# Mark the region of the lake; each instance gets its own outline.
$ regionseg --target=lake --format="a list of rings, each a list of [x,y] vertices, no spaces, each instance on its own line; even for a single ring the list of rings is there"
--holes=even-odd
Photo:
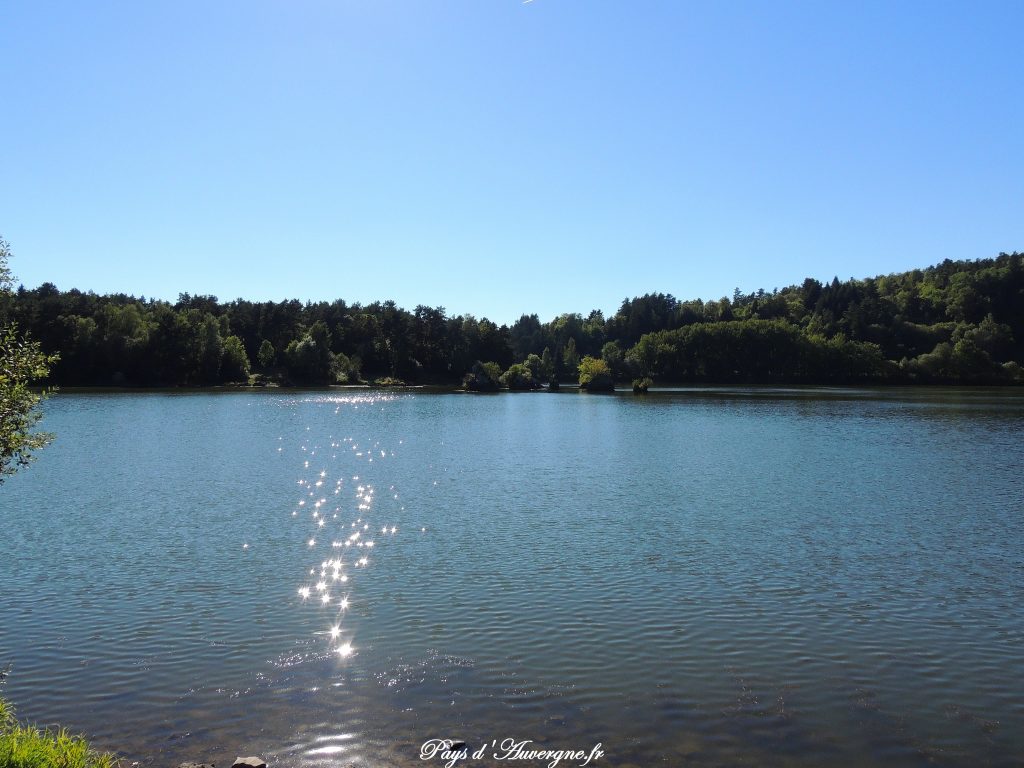
[[[370,392],[361,390],[60,394],[46,403],[44,426],[59,436],[34,465],[0,486],[0,665],[13,664],[3,691],[25,719],[68,726],[147,766],[193,760],[228,765],[236,754],[260,754],[277,766],[442,766],[440,757],[420,761],[420,746],[429,739],[455,738],[491,756],[505,739],[531,740],[530,749],[604,751],[596,766],[766,765],[817,766],[1021,765],[1024,746],[1024,392],[1018,389],[703,389],[601,396],[569,392],[488,395]],[[550,761],[489,757],[457,765],[541,766]]]

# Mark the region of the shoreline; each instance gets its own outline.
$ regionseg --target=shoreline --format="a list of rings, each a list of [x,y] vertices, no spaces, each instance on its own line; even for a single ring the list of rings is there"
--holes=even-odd
[[[285,385],[257,386],[238,385],[137,387],[105,385],[34,387],[34,392],[49,392],[50,396],[65,394],[138,394],[146,393],[177,394],[336,392],[412,392],[426,394],[468,394],[472,395],[585,393],[593,395],[635,395],[627,384],[617,385],[612,392],[588,392],[577,384],[562,384],[558,390],[550,390],[546,387],[530,390],[499,389],[491,391],[472,391],[459,386],[439,384],[417,384],[383,387],[368,385],[350,385],[297,386]],[[925,391],[1010,392],[1018,390],[1024,395],[1024,384],[922,383],[903,382],[839,384],[787,383],[721,383],[667,382],[637,396],[709,392],[801,392],[900,391],[921,390]]]

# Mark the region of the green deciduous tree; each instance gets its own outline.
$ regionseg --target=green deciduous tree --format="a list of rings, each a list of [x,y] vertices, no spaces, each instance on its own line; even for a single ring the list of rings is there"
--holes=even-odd
[[[233,335],[227,337],[224,341],[222,358],[220,368],[220,376],[224,382],[247,382],[250,374],[250,364],[243,343],[239,337]]]
[[[269,368],[274,362],[276,353],[273,344],[265,338],[262,342],[258,351],[257,358],[259,365],[263,368]]]
[[[535,354],[531,353],[526,358],[523,363],[529,370],[531,376],[538,385],[546,379],[546,370],[542,358]]]
[[[614,386],[610,368],[604,360],[586,355],[579,364],[579,381],[580,387],[588,391],[614,391]]]
[[[580,359],[577,350],[576,343],[574,338],[569,338],[563,349],[561,358],[563,375],[570,377],[577,373],[580,363]]]
[[[470,371],[464,378],[463,383],[465,389],[472,391],[496,391],[500,386],[501,368],[496,362],[483,363],[477,360]]]
[[[335,382],[334,357],[330,349],[331,334],[326,324],[320,321],[315,323],[301,341],[292,341],[285,350],[285,363],[292,381],[299,384],[330,384]]]
[[[501,385],[511,390],[530,390],[537,389],[539,385],[528,365],[524,363],[514,364],[504,373],[500,376],[499,381]],[[530,355],[538,360],[535,355]]]
[[[541,370],[541,379],[545,381],[549,381],[553,379],[555,375],[555,363],[554,358],[549,347],[544,347],[541,359],[542,363]]]
[[[220,370],[224,350],[224,346],[220,331],[220,323],[211,315],[207,315],[199,321],[194,330],[193,353],[194,357],[193,368],[193,375],[199,384],[213,384],[220,381]]]
[[[53,436],[34,430],[40,418],[38,406],[42,396],[30,389],[31,383],[45,377],[56,358],[43,353],[38,344],[20,336],[13,322],[5,322],[0,327],[0,483],[10,474],[29,463],[33,457],[33,452],[45,446]],[[9,294],[13,286],[13,280],[8,264],[10,252],[8,243],[0,237],[0,294]]]
[[[614,341],[610,341],[603,345],[601,351],[601,357],[607,364],[613,377],[620,377],[623,375],[625,366],[625,358],[623,350],[618,343]]]

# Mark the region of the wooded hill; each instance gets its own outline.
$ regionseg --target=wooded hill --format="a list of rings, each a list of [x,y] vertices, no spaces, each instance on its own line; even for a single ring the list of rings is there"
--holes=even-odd
[[[369,381],[385,377],[410,383],[457,383],[471,370],[509,371],[503,382],[519,389],[552,380],[576,381],[583,357],[602,359],[618,381],[649,375],[658,383],[1024,383],[1024,253],[1001,254],[996,258],[952,262],[887,276],[822,283],[812,278],[781,290],[740,293],[715,301],[683,300],[661,293],[624,300],[614,316],[563,314],[545,323],[532,313],[507,326],[469,315],[449,316],[443,307],[403,310],[390,301],[361,305],[338,300],[329,303],[220,301],[215,297],[181,294],[177,302],[59,289],[51,283],[0,295],[0,326],[10,319],[59,359],[51,371],[50,384],[65,385],[183,386],[255,381],[304,385]]]

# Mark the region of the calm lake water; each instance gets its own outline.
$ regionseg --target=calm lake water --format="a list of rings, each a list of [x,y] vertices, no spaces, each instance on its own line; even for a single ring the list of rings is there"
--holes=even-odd
[[[373,394],[356,391],[230,393],[62,394],[47,402],[44,426],[59,435],[34,466],[0,486],[0,666],[14,664],[2,693],[35,723],[60,722],[147,766],[202,759],[226,766],[236,754],[261,754],[277,765],[385,766],[442,765],[419,759],[420,744],[431,738],[465,739],[471,752],[505,739],[532,740],[531,748],[605,751],[592,766],[1024,765],[1024,394],[1019,390],[704,390],[649,394]],[[542,766],[548,761],[487,759],[458,765]]]

